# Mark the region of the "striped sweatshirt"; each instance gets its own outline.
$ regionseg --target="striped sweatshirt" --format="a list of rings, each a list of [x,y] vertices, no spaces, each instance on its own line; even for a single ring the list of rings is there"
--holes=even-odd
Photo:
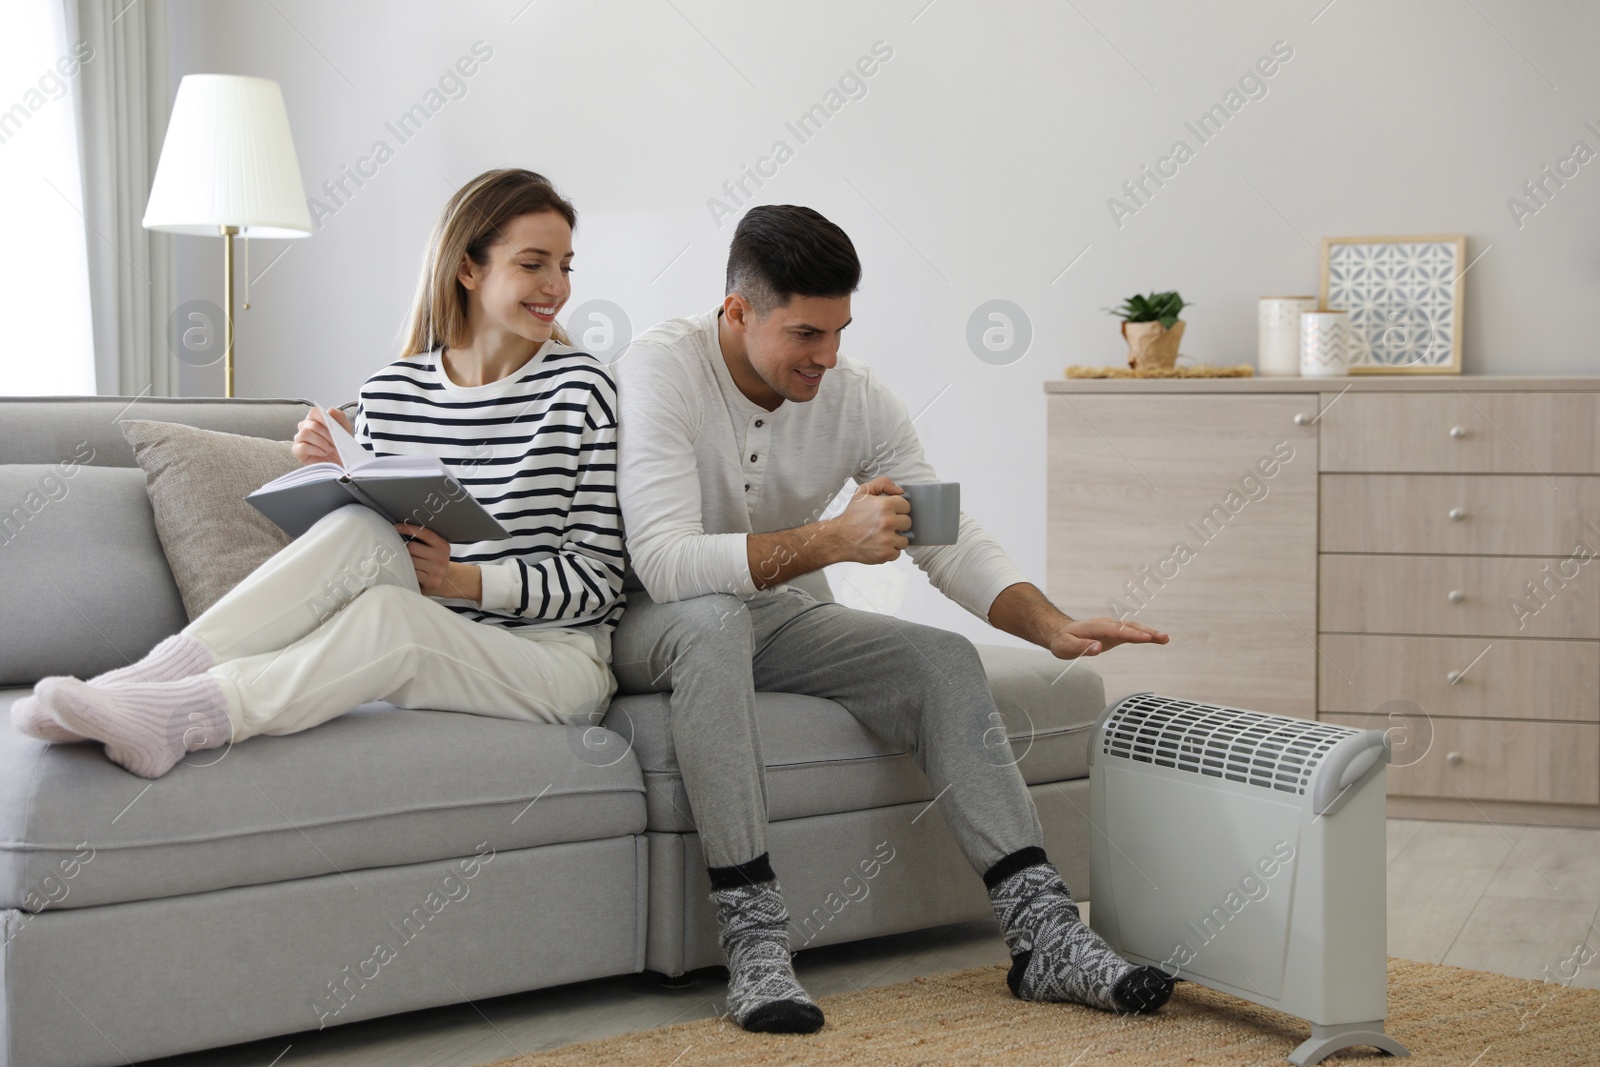
[[[577,627],[593,636],[601,655],[609,661],[610,634],[623,611],[624,545],[616,490],[617,450],[616,388],[608,371],[594,356],[550,340],[525,366],[506,378],[477,387],[460,387],[444,373],[437,350],[399,359],[371,377],[362,387],[354,426],[356,440],[374,455],[426,455],[438,457],[467,491],[513,535],[509,539],[451,545],[451,560],[481,566],[482,602],[440,597],[434,599],[474,621],[514,629]]]

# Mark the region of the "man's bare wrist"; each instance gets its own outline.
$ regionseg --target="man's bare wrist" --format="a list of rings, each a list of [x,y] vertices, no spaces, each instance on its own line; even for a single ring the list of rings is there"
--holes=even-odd
[[[767,588],[844,559],[839,542],[836,522],[819,520],[796,528],[764,534],[750,534],[747,540],[747,552],[750,573],[757,588]]]
[[[846,560],[838,534],[838,523],[834,518],[814,521],[803,528],[807,530],[807,546],[818,568]]]

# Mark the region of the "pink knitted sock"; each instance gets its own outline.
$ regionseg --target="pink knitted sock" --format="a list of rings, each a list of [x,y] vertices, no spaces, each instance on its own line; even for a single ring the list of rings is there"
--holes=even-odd
[[[180,632],[161,641],[138,662],[103,673],[89,680],[89,684],[100,686],[127,682],[152,683],[174,681],[207,671],[215,664],[212,654],[199,640]]]
[[[212,654],[199,640],[182,633],[167,637],[138,662],[105,672],[89,680],[88,684],[101,687],[126,682],[158,683],[178,680],[202,673],[214,665]],[[55,743],[69,743],[89,740],[55,720],[46,706],[34,695],[15,702],[10,710],[13,726],[25,735]]]
[[[60,743],[80,742],[88,739],[58,724],[37,696],[31,695],[15,701],[10,708],[11,721],[15,729],[28,736],[47,742]]]
[[[169,771],[189,752],[227,745],[233,734],[222,684],[205,673],[175,681],[151,684],[131,683],[95,686],[70,677],[46,678],[37,685],[35,693],[62,725],[85,736],[104,742],[107,757],[138,776],[156,779]]]

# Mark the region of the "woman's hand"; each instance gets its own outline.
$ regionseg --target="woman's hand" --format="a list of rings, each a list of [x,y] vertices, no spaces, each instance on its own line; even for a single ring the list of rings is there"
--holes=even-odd
[[[294,457],[304,464],[327,462],[343,466],[327,428],[322,410],[312,406],[308,411],[307,418],[298,423],[291,450]],[[353,434],[353,427],[342,411],[331,409],[330,413],[345,429]]]
[[[423,595],[468,600],[479,604],[482,600],[482,571],[477,565],[452,562],[450,558],[450,544],[436,533],[423,527],[399,522],[394,528],[404,537],[414,538],[407,545],[417,577],[420,591]]]

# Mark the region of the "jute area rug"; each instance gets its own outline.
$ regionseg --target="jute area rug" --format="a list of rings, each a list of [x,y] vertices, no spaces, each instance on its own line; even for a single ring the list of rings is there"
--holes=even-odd
[[[806,1064],[884,1067],[956,1064],[1065,1067],[1278,1064],[1309,1034],[1309,1025],[1285,1015],[1190,983],[1181,983],[1170,1002],[1153,1018],[1124,1018],[1074,1006],[1030,1004],[1012,998],[1004,985],[1003,964],[917,979],[911,982],[823,998],[828,1023],[819,1034],[802,1037],[747,1034],[727,1020],[707,1019],[500,1061],[492,1067],[685,1067]],[[1389,1060],[1397,1067],[1556,1067],[1600,1065],[1600,991],[1572,988],[1451,967],[1392,959],[1389,964],[1389,1031],[1411,1050],[1411,1058]],[[1323,1062],[1333,1064],[1378,1058],[1376,1050],[1363,1048],[1344,1051]]]

